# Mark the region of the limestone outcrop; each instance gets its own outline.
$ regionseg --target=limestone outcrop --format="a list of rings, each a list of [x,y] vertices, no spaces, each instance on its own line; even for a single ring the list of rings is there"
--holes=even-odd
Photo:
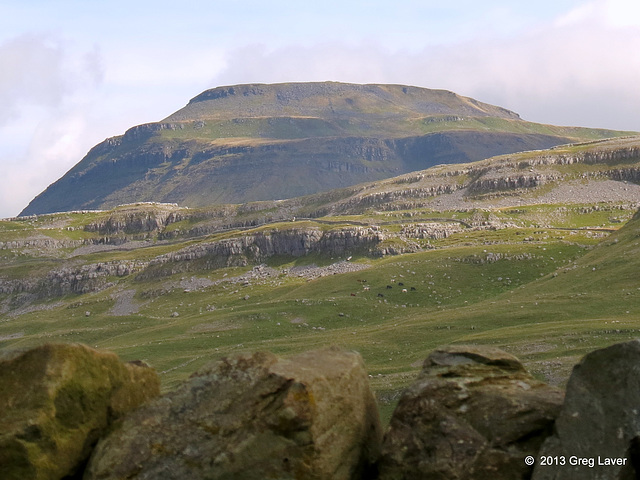
[[[109,215],[89,223],[85,225],[84,230],[90,232],[96,232],[102,235],[137,234],[161,231],[167,225],[174,221],[179,220],[179,208],[176,204],[145,203],[128,206],[122,206],[112,211]]]
[[[367,478],[379,452],[381,433],[378,414],[361,358],[358,354],[331,348],[305,353],[284,361],[269,353],[238,355],[223,359],[198,371],[181,388],[130,414],[118,429],[100,442],[90,461],[84,478],[90,480],[162,478],[166,480],[191,479],[318,479],[333,480]]]
[[[109,279],[137,274],[140,279],[154,278],[203,266],[193,267],[192,262],[203,259],[204,268],[211,269],[232,266],[245,266],[251,263],[258,264],[273,256],[279,255],[299,257],[312,253],[319,253],[323,255],[343,256],[362,251],[375,256],[398,253],[378,247],[386,237],[384,233],[372,227],[351,227],[324,231],[319,228],[297,228],[282,230],[275,229],[209,242],[198,243],[167,254],[160,255],[148,261],[140,260],[121,260],[64,267],[52,270],[39,278],[17,279],[0,279],[0,293],[12,294],[29,293],[36,298],[53,298],[71,294],[81,294],[99,291],[114,285]]]
[[[159,379],[154,370],[141,363],[123,363],[112,353],[99,352],[82,345],[49,344],[28,350],[7,352],[0,355],[0,477],[4,480],[57,480],[73,475],[82,469],[95,444],[113,422],[145,401],[159,394]]]
[[[563,396],[560,390],[540,382],[527,373],[517,358],[498,349],[490,347],[454,346],[438,349],[429,355],[417,380],[402,396],[390,422],[384,441],[380,464],[380,480],[421,479],[472,480],[528,479],[532,470],[522,460],[528,455],[535,455],[544,438],[551,433],[554,420],[560,410]]]
[[[232,266],[244,266],[250,263],[259,263],[275,255],[283,255],[299,257],[315,252],[327,255],[345,255],[360,251],[377,254],[376,248],[386,238],[383,233],[370,227],[359,227],[343,228],[326,231],[315,228],[298,228],[283,230],[274,229],[221,240],[193,245],[174,252],[156,257],[149,262],[149,267],[156,267],[140,274],[139,278],[158,276],[158,266],[170,265],[164,269],[172,272],[189,270],[189,262],[203,259],[208,269]]]

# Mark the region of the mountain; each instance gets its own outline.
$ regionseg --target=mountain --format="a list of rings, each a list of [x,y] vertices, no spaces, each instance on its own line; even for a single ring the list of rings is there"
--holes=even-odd
[[[159,122],[133,127],[121,136],[110,138],[94,147],[77,165],[33,200],[20,214],[25,215],[88,209],[111,208],[121,204],[145,201],[168,202],[190,207],[291,198],[391,177],[441,164],[464,163],[502,154],[547,148],[560,144],[618,136],[626,132],[543,125],[522,121],[516,113],[447,91],[396,85],[364,85],[324,82],[320,83],[254,84],[213,88],[195,97],[182,109]]]

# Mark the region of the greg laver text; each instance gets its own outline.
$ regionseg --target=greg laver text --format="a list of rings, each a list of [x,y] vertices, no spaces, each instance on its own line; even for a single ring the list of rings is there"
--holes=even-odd
[[[586,466],[592,468],[595,466],[625,466],[628,459],[623,457],[606,457],[602,456],[592,457],[586,457],[572,456],[568,457],[562,456],[541,456],[539,459],[539,466],[562,466],[566,465],[577,466]]]

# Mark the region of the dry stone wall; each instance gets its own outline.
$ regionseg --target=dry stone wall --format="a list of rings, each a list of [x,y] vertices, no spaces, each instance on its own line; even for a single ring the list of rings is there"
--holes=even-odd
[[[403,394],[384,435],[361,355],[333,347],[303,353],[285,360],[267,352],[236,354],[206,365],[174,391],[158,397],[159,384],[156,372],[141,363],[122,364],[115,355],[76,345],[45,345],[28,350],[0,352],[0,476],[3,480],[124,479],[177,479],[415,480],[636,479],[640,471],[640,419],[638,389],[640,382],[640,340],[592,352],[575,367],[565,393],[533,378],[513,355],[489,346],[451,346],[439,348],[430,354],[415,382]]]

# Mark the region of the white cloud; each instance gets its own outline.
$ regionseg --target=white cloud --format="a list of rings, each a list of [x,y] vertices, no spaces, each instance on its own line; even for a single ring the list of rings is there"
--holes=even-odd
[[[640,26],[640,3],[636,0],[608,0],[604,2],[605,17],[608,24],[614,27],[625,27]]]
[[[183,46],[155,48],[149,45],[143,46],[133,45],[125,50],[110,50],[105,53],[105,61],[109,67],[105,77],[109,84],[143,89],[150,86],[171,86],[176,89],[185,86],[193,87],[220,72],[225,65],[224,54],[223,50],[219,48],[193,47],[187,49]]]
[[[59,46],[44,36],[23,36],[12,40],[0,45],[0,126],[19,115],[19,110],[25,106],[33,105],[50,107],[59,104],[65,92],[66,88],[62,70],[62,54]]]
[[[640,30],[594,24],[592,16],[580,14],[571,22],[563,21],[514,36],[508,41],[491,38],[427,48],[417,51],[398,50],[392,51],[375,44],[365,44],[347,47],[336,43],[269,49],[264,46],[241,47],[229,55],[226,70],[214,78],[214,84],[324,80],[376,83],[405,83],[431,88],[443,88],[515,110],[526,119],[546,123],[634,130],[640,130],[640,90],[637,85],[640,74]]]
[[[556,27],[565,27],[577,24],[593,18],[598,11],[598,2],[588,2],[573,9],[557,18],[554,23]]]
[[[640,3],[636,0],[595,0],[576,7],[565,14],[556,19],[556,26],[562,27],[588,23],[594,25],[599,25],[611,28],[622,28],[627,27],[640,26]]]
[[[10,137],[14,132],[19,131],[15,147],[11,149],[3,148],[2,159],[3,176],[0,180],[0,217],[13,216],[20,212],[34,196],[41,192],[50,183],[75,164],[86,152],[86,137],[90,126],[82,107],[62,111],[56,109],[52,111],[43,110],[26,112],[9,126],[0,129],[0,142]]]
[[[77,161],[84,146],[87,119],[93,95],[102,78],[100,54],[95,48],[88,51],[74,52],[60,40],[49,35],[16,37],[0,45],[0,161],[3,173],[0,183],[0,217],[15,215],[38,193]]]

